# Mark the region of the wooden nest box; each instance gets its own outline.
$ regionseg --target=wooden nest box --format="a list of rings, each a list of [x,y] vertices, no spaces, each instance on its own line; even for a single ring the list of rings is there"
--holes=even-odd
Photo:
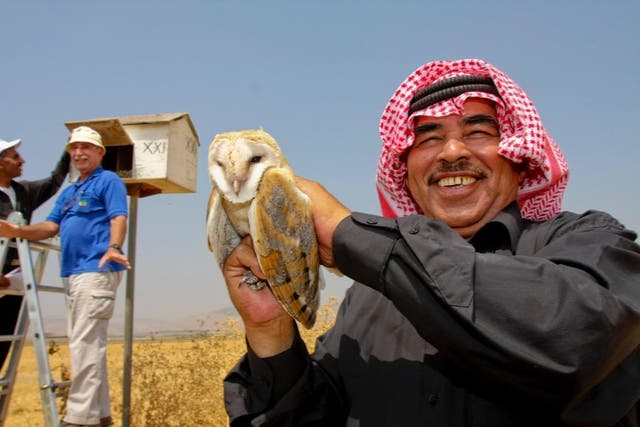
[[[70,131],[80,126],[88,126],[101,134],[106,150],[102,165],[106,169],[116,172],[122,179],[127,187],[129,194],[135,194],[142,197],[160,193],[192,193],[196,191],[197,163],[199,140],[194,126],[187,113],[167,113],[161,114],[128,116],[85,120],[64,123]]]

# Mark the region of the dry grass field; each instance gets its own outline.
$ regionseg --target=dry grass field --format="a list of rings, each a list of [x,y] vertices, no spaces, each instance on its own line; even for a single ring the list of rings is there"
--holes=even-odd
[[[245,351],[244,336],[237,320],[228,319],[221,329],[229,332],[212,334],[205,331],[200,335],[182,339],[151,339],[134,341],[133,349],[131,401],[131,425],[135,427],[206,426],[228,426],[228,420],[224,409],[222,389],[223,378]],[[24,349],[5,427],[39,427],[44,425],[38,388],[37,367],[33,347],[28,345]],[[115,341],[109,343],[108,352],[112,413],[116,426],[121,425],[122,397],[123,342]],[[338,302],[334,297],[319,311],[316,326],[310,330],[301,329],[301,335],[312,351],[316,337],[328,329],[333,323]],[[65,344],[50,343],[50,362],[56,381],[68,374],[68,349]],[[64,398],[58,398],[60,411],[64,412]]]

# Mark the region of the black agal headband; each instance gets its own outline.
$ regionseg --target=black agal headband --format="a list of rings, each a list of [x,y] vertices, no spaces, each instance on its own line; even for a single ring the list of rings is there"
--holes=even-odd
[[[467,92],[483,92],[495,95],[501,97],[491,77],[476,76],[470,75],[462,75],[439,81],[421,90],[415,94],[411,101],[408,115],[444,100],[456,97]]]

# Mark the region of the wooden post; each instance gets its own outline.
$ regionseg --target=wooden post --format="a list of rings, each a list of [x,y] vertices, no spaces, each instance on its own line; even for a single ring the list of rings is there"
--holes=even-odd
[[[135,282],[135,265],[137,222],[138,199],[142,185],[129,185],[127,188],[130,198],[127,236],[128,242],[127,256],[133,268],[127,272],[125,303],[124,353],[123,370],[122,413],[122,427],[130,427],[131,405],[132,352]]]

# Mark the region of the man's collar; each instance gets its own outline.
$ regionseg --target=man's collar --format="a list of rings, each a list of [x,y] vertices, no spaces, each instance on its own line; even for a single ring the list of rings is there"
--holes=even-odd
[[[513,201],[489,222],[484,226],[470,239],[470,243],[477,249],[481,250],[486,249],[486,250],[509,249],[513,252],[517,246],[523,225],[523,220],[517,202]]]
[[[79,179],[75,182],[75,185],[79,186],[85,183],[91,179],[95,176],[99,174],[104,170],[102,166],[100,164],[85,180]]]

